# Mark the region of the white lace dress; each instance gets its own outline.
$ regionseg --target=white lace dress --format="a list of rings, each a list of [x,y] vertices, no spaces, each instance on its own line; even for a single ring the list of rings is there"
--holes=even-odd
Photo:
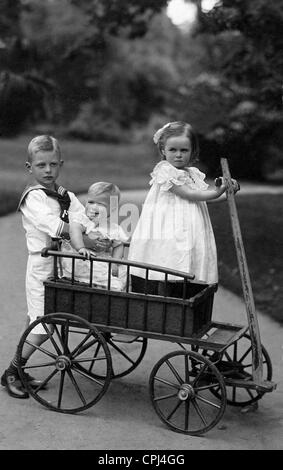
[[[129,260],[137,261],[194,274],[196,279],[209,283],[214,283],[218,281],[217,262],[217,255],[214,235],[206,203],[189,201],[174,194],[170,189],[173,185],[186,185],[191,189],[199,189],[206,190],[209,186],[204,182],[205,174],[195,167],[189,167],[183,170],[178,169],[165,160],[158,163],[151,174],[152,178],[150,182],[151,188],[145,200],[140,218],[133,234],[128,256]],[[145,278],[145,270],[137,268],[131,268],[131,274]],[[149,279],[160,280],[165,276],[150,270]],[[168,280],[178,280],[173,276],[169,276]]]

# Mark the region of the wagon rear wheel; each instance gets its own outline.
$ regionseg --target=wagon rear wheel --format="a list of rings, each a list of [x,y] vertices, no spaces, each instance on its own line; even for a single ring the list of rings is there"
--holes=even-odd
[[[252,373],[252,352],[251,339],[249,335],[245,334],[241,338],[226,349],[220,356],[210,351],[205,350],[199,351],[215,363],[216,366],[226,380],[227,400],[227,404],[234,406],[244,407],[254,403],[261,399],[264,393],[253,389],[249,389],[241,387],[237,387],[232,385],[233,378],[236,379],[253,380]],[[263,380],[271,381],[272,377],[272,364],[267,351],[264,346],[262,346]],[[218,390],[213,388],[212,392],[218,397]]]
[[[226,391],[223,379],[216,367],[206,358],[197,353],[189,351],[174,351],[161,358],[154,367],[151,373],[149,382],[151,401],[156,412],[162,421],[168,426],[175,431],[191,435],[200,435],[212,429],[219,421],[223,415],[226,405]],[[219,392],[217,397],[210,393],[213,389],[217,389]]]
[[[112,367],[110,354],[106,341],[96,328],[85,320],[77,316],[65,313],[55,313],[43,316],[32,323],[23,334],[20,340],[17,353],[19,362],[21,361],[24,347],[28,345],[34,347],[34,351],[25,365],[20,368],[19,373],[22,381],[29,394],[36,400],[49,409],[64,413],[75,413],[87,409],[99,401],[107,390],[110,383]],[[39,346],[34,343],[34,328],[40,324],[45,330],[47,339]],[[86,369],[90,363],[98,366],[104,373],[103,377],[98,380],[81,368],[82,363]],[[84,329],[84,334],[80,336],[80,341],[74,344],[69,330],[74,327]],[[27,373],[41,381],[42,385],[35,389],[31,387],[27,378]],[[95,359],[88,354],[88,350],[94,343],[100,345],[100,351]]]
[[[107,343],[112,361],[112,379],[120,378],[129,374],[139,365],[143,358],[147,348],[147,339],[142,337],[137,337],[126,335],[114,334],[110,332],[103,332],[102,335]],[[95,359],[100,353],[101,344],[98,342],[91,345],[88,353],[90,357],[93,357],[94,361],[93,363],[85,364],[81,363],[79,367],[91,376],[99,379],[104,377],[104,371],[100,369],[98,364],[95,363]],[[72,329],[71,332],[77,339],[79,342],[79,336],[83,334],[82,330]]]

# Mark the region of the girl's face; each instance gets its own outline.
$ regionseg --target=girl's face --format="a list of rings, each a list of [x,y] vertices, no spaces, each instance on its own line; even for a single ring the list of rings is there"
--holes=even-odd
[[[162,152],[168,162],[178,169],[182,169],[186,167],[189,163],[191,158],[192,149],[190,139],[186,136],[182,135],[180,136],[173,136],[168,138],[165,144],[164,150]]]
[[[55,183],[58,177],[63,161],[59,157],[55,151],[37,151],[32,157],[32,161],[25,164],[28,170],[33,176],[37,182],[48,189],[55,189]]]
[[[110,204],[105,201],[100,201],[98,197],[90,192],[89,192],[87,197],[86,210],[86,214],[89,219],[93,221],[98,223],[101,219],[109,217],[110,211]]]

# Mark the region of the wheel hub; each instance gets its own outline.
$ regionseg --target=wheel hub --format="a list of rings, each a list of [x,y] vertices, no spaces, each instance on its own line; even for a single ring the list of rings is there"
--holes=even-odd
[[[195,396],[194,388],[189,384],[183,383],[178,393],[178,398],[183,401],[187,400],[188,398],[191,399]]]
[[[56,365],[57,370],[64,370],[70,367],[71,366],[71,362],[69,358],[67,356],[61,355],[62,356],[58,356],[56,360]]]

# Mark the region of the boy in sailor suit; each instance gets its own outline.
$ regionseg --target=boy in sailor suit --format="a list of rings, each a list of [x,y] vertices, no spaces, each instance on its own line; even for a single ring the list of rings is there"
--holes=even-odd
[[[84,213],[84,207],[72,192],[67,191],[61,186],[57,186],[56,182],[63,164],[60,150],[57,140],[50,136],[44,135],[33,138],[28,147],[28,159],[26,166],[32,178],[32,184],[24,191],[19,204],[19,209],[22,214],[22,220],[26,235],[28,254],[26,277],[26,295],[28,311],[27,326],[38,317],[44,315],[44,282],[52,273],[53,262],[50,257],[45,258],[41,256],[41,251],[44,247],[50,246],[52,237],[61,237],[68,232],[68,213]],[[24,389],[19,377],[17,360],[16,355],[1,377],[1,383],[6,389],[10,396],[17,398],[29,398],[28,394]],[[46,332],[40,324],[33,331],[33,343],[38,346],[46,340]],[[27,344],[23,352],[24,364],[35,349]],[[27,374],[27,379],[33,387],[37,387],[40,383]]]

